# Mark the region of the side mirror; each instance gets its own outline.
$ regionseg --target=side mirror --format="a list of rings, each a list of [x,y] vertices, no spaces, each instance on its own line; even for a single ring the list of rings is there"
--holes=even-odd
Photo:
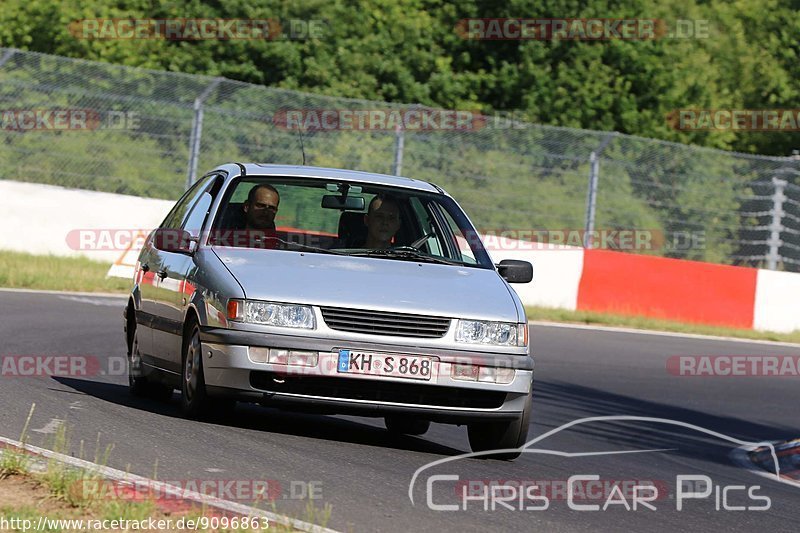
[[[500,275],[510,283],[527,283],[532,281],[533,277],[533,267],[531,263],[526,261],[506,259],[508,260],[502,260],[497,266]]]
[[[188,231],[177,229],[159,228],[155,230],[153,238],[153,245],[159,250],[167,252],[181,253],[189,255],[194,252],[194,242],[191,235]]]
[[[323,195],[321,206],[323,208],[345,210],[355,210],[360,211],[365,208],[365,199],[362,197],[352,196],[344,197],[337,195]]]

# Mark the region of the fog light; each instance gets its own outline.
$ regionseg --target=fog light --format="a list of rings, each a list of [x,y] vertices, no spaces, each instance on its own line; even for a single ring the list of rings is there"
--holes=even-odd
[[[480,366],[464,364],[451,364],[451,378],[456,380],[469,381],[475,381],[487,383],[509,384],[514,381],[515,374],[515,370],[511,368],[494,367]]]
[[[314,352],[298,351],[289,351],[288,362],[289,365],[307,366],[316,366],[318,362],[318,353]]]
[[[274,364],[281,364],[283,365],[288,364],[289,355],[289,351],[285,349],[280,349],[270,348],[269,353],[268,362]]]
[[[258,363],[266,363],[268,360],[268,348],[250,347],[249,350],[249,357],[251,361]]]
[[[508,384],[514,381],[515,375],[515,369],[511,368],[496,368],[496,382],[499,384]]]
[[[306,351],[296,351],[292,350],[271,348],[269,350],[267,362],[274,364],[304,366],[316,366],[318,362],[318,353]]]
[[[480,367],[471,365],[461,364],[451,364],[451,377],[456,380],[475,381],[478,379],[479,371]]]
[[[496,368],[492,367],[480,367],[479,369],[478,382],[489,382],[493,383],[496,382]]]
[[[303,351],[297,351],[285,349],[256,347],[249,347],[249,357],[251,361],[258,363],[265,363],[285,365],[306,366],[317,366],[319,354],[317,352]]]

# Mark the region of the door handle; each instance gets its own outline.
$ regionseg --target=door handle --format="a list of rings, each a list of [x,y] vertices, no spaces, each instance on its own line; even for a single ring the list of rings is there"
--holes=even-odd
[[[168,274],[167,273],[165,270],[159,270],[157,273],[158,277],[162,280],[166,278]]]

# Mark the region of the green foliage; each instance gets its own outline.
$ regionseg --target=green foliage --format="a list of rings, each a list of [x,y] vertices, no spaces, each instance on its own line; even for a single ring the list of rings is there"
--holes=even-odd
[[[520,111],[528,120],[545,124],[607,130],[739,151],[786,155],[800,144],[798,133],[680,132],[670,128],[665,117],[670,111],[683,108],[800,108],[800,92],[794,80],[800,78],[800,25],[794,1],[766,0],[760,2],[717,0],[626,0],[618,1],[514,0],[501,4],[474,0],[452,3],[435,0],[359,0],[286,2],[282,0],[213,2],[208,0],[173,1],[167,0],[64,0],[5,0],[0,15],[0,45],[138,67],[226,77],[246,82],[331,95],[463,109]],[[709,37],[676,39],[591,41],[556,40],[487,41],[463,39],[455,29],[460,20],[472,17],[580,17],[661,19],[674,29],[677,20],[710,20]],[[197,17],[271,19],[280,21],[285,33],[271,40],[198,41],[91,39],[76,37],[69,24],[82,19],[127,18],[188,18]],[[324,29],[320,37],[302,39],[285,38],[292,20],[319,21]]]
[[[16,107],[77,107],[136,112],[141,119],[140,129],[0,133],[0,177],[143,196],[176,199],[184,188],[194,101],[218,75],[252,84],[226,82],[207,95],[198,165],[200,174],[228,160],[300,164],[302,144],[307,164],[391,173],[395,148],[395,132],[372,131],[300,132],[278,128],[270,119],[282,109],[389,108],[380,100],[485,112],[513,110],[515,118],[556,126],[502,130],[492,127],[470,132],[406,131],[403,174],[437,183],[456,197],[480,229],[578,229],[584,226],[588,155],[602,144],[604,134],[558,127],[599,129],[742,152],[786,154],[798,146],[798,133],[679,132],[666,119],[673,110],[691,108],[800,108],[800,92],[793,81],[800,76],[800,25],[790,0],[766,0],[762,3],[686,0],[635,0],[582,2],[514,0],[502,4],[472,0],[452,4],[436,0],[314,0],[292,3],[279,0],[251,1],[83,0],[6,0],[0,15],[0,45],[105,62],[103,67],[45,56],[27,55],[0,68],[0,100]],[[737,248],[735,242],[766,237],[741,229],[762,227],[765,220],[740,214],[769,207],[742,204],[754,181],[768,181],[774,163],[621,135],[601,152],[596,227],[600,229],[644,229],[659,232],[703,232],[705,246],[688,250],[660,249],[649,253],[727,263],[732,255],[763,254],[763,250]],[[557,40],[485,41],[464,39],[457,30],[458,21],[472,17],[579,17],[660,19],[673,29],[678,20],[710,20],[708,38],[592,41]],[[287,31],[292,20],[324,21],[322,36],[305,39],[202,41],[87,39],[73,33],[75,20],[127,18],[205,18],[278,19]],[[116,64],[207,76],[183,76],[120,68]],[[319,221],[329,231],[334,223]]]

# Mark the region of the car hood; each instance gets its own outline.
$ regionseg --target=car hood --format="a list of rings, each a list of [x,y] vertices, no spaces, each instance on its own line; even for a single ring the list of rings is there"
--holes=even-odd
[[[518,320],[516,304],[505,282],[494,270],[397,260],[286,251],[214,247],[214,252],[241,285],[247,299],[297,303],[346,308],[370,309],[455,318],[472,318],[514,322]]]

